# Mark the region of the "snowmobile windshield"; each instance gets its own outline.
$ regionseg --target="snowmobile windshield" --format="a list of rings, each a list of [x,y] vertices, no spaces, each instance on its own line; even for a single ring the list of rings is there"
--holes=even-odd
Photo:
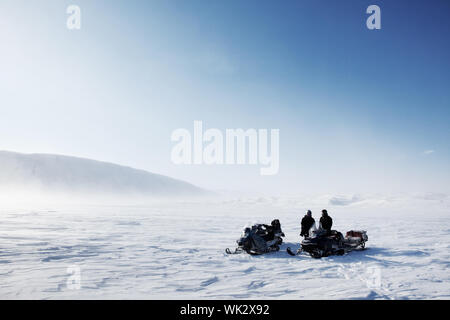
[[[308,234],[310,238],[311,237],[315,237],[317,234],[317,230],[316,225],[314,222],[313,224],[309,230]]]

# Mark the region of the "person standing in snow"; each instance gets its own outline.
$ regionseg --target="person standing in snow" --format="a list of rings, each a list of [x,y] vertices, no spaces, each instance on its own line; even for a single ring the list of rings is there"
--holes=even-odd
[[[306,237],[309,235],[309,231],[311,228],[315,223],[315,221],[313,217],[312,218],[312,214],[311,210],[308,210],[306,214],[303,218],[301,222],[301,231],[300,236]]]
[[[327,210],[323,209],[325,210],[322,210],[322,216],[320,219],[320,229],[322,229],[326,231],[328,233],[331,231],[332,225],[333,222],[331,217],[328,214]]]

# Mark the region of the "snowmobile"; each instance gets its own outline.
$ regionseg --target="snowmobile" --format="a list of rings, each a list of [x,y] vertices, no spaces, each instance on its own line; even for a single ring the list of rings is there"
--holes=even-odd
[[[314,258],[319,258],[334,255],[344,255],[344,254],[357,249],[364,249],[366,241],[368,241],[367,231],[361,230],[352,230],[347,232],[345,237],[339,232],[335,230],[328,231],[321,229],[317,230],[311,230],[309,236],[304,239],[301,243],[301,248],[294,254],[289,247],[286,251],[291,255],[297,255],[304,251],[310,254]]]
[[[281,229],[281,225],[277,219],[272,221],[271,225],[259,224],[254,225],[250,228],[245,228],[240,238],[236,241],[238,246],[233,253],[229,248],[225,250],[227,254],[236,254],[244,252],[253,255],[259,255],[270,252],[279,251],[281,245],[283,241],[282,237],[285,236]]]

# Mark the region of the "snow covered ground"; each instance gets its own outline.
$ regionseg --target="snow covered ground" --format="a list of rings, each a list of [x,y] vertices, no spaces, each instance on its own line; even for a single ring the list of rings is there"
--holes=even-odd
[[[450,196],[440,194],[386,196],[374,195],[338,197],[328,195],[317,197],[259,197],[222,200],[213,200],[116,206],[56,205],[37,209],[0,207],[0,299],[133,299],[330,299],[450,299],[450,274],[448,270],[450,262]],[[365,229],[369,233],[368,250],[315,260],[305,255],[291,257],[284,252],[287,246],[298,248],[300,219],[306,209],[312,209],[315,219],[322,208],[327,208],[334,221],[334,228],[343,232],[352,229]],[[263,256],[225,255],[224,248],[233,247],[243,227],[254,222],[269,222],[274,218],[280,219],[286,238],[281,251]]]

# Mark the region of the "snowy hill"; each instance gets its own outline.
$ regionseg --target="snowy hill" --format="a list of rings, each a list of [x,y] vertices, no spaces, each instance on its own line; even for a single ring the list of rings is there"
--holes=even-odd
[[[25,154],[0,151],[0,190],[28,191],[59,192],[69,193],[110,194],[157,196],[183,196],[200,195],[207,192],[188,183],[145,171],[109,163],[75,157],[47,154]]]

